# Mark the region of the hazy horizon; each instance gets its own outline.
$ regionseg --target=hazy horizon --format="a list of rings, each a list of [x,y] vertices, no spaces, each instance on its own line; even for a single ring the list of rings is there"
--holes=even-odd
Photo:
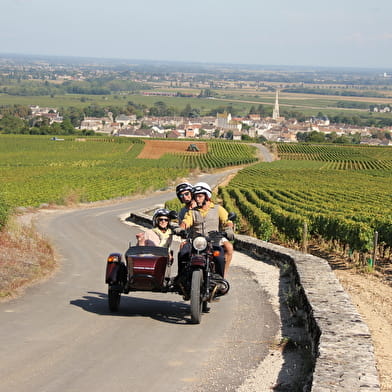
[[[73,56],[59,55],[30,54],[26,53],[0,53],[0,59],[10,58],[14,59],[19,58],[28,58],[33,61],[44,60],[48,60],[62,64],[67,60],[66,62],[72,64],[80,64],[93,63],[96,65],[141,65],[145,64],[168,65],[173,65],[193,66],[202,68],[205,67],[226,67],[235,69],[236,68],[248,70],[285,71],[295,71],[299,72],[331,70],[332,71],[342,71],[386,72],[389,76],[392,72],[392,63],[389,68],[385,67],[370,67],[348,66],[333,66],[311,65],[261,64],[255,64],[220,62],[211,63],[192,61],[172,60],[158,59],[154,60],[148,59],[98,57]]]
[[[201,0],[195,5],[185,4],[179,0],[172,0],[133,4],[125,0],[91,0],[58,2],[51,0],[3,0],[0,18],[0,53],[25,55],[170,62],[266,66],[356,68],[392,69],[392,28],[390,22],[392,4],[390,0],[381,0],[373,4],[363,0],[329,1],[327,5],[308,0],[301,0],[295,3],[288,0],[265,4],[257,0],[244,0],[240,3],[230,0]]]

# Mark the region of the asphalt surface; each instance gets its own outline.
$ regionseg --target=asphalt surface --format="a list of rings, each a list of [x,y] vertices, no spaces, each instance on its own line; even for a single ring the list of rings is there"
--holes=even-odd
[[[124,224],[119,217],[129,212],[155,206],[174,196],[173,192],[162,192],[143,199],[117,203],[113,205],[44,214],[36,224],[38,229],[51,239],[59,255],[60,267],[54,277],[28,289],[22,297],[0,305],[0,343],[1,347],[0,366],[0,392],[44,391],[51,392],[92,390],[99,391],[115,390],[120,391],[235,391],[268,353],[269,347],[279,327],[279,321],[266,294],[252,277],[252,272],[242,267],[233,266],[230,272],[231,291],[218,302],[212,304],[210,313],[203,315],[200,326],[190,324],[189,304],[176,294],[161,294],[142,292],[122,296],[119,313],[109,313],[107,302],[107,287],[104,281],[107,254],[114,251],[124,252],[141,228]],[[212,184],[219,180],[218,176],[203,178]],[[235,258],[245,257],[236,253]]]

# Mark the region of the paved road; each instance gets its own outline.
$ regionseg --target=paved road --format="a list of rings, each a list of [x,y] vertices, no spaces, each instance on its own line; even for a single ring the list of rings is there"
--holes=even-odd
[[[268,148],[263,145],[259,143],[255,144],[251,144],[254,146],[258,149],[263,161],[267,162],[271,162],[274,160],[274,156],[273,155],[269,150]]]
[[[190,325],[189,304],[176,294],[137,293],[123,296],[119,314],[111,314],[107,307],[107,288],[104,281],[106,255],[112,251],[124,251],[128,243],[140,229],[123,224],[118,217],[131,211],[156,205],[174,195],[169,193],[160,193],[144,199],[107,206],[46,214],[37,223],[38,227],[51,238],[59,254],[61,265],[54,277],[27,290],[23,297],[0,305],[0,321],[1,325],[0,392],[43,391],[47,392],[96,391],[210,391],[234,391],[254,367],[267,355],[269,346],[278,329],[279,322],[266,295],[252,277],[252,273],[243,268],[232,267],[230,279],[232,286],[230,293],[212,306],[212,311],[204,316],[200,325]],[[219,179],[208,178],[211,183]],[[244,257],[236,253],[236,258]]]

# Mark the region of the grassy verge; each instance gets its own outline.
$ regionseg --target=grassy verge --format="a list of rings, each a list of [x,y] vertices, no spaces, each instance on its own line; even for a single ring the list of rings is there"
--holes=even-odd
[[[8,300],[20,294],[25,287],[50,275],[54,270],[56,265],[53,251],[49,243],[36,232],[31,224],[24,224],[18,223],[16,219],[12,218],[0,232],[0,301]]]

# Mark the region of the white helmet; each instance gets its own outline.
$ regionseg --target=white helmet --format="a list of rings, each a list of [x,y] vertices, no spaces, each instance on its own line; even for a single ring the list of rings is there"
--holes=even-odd
[[[210,186],[206,183],[204,182],[200,182],[196,184],[195,184],[193,188],[192,193],[193,195],[200,194],[205,194],[207,199],[210,200],[212,195],[212,191]]]

